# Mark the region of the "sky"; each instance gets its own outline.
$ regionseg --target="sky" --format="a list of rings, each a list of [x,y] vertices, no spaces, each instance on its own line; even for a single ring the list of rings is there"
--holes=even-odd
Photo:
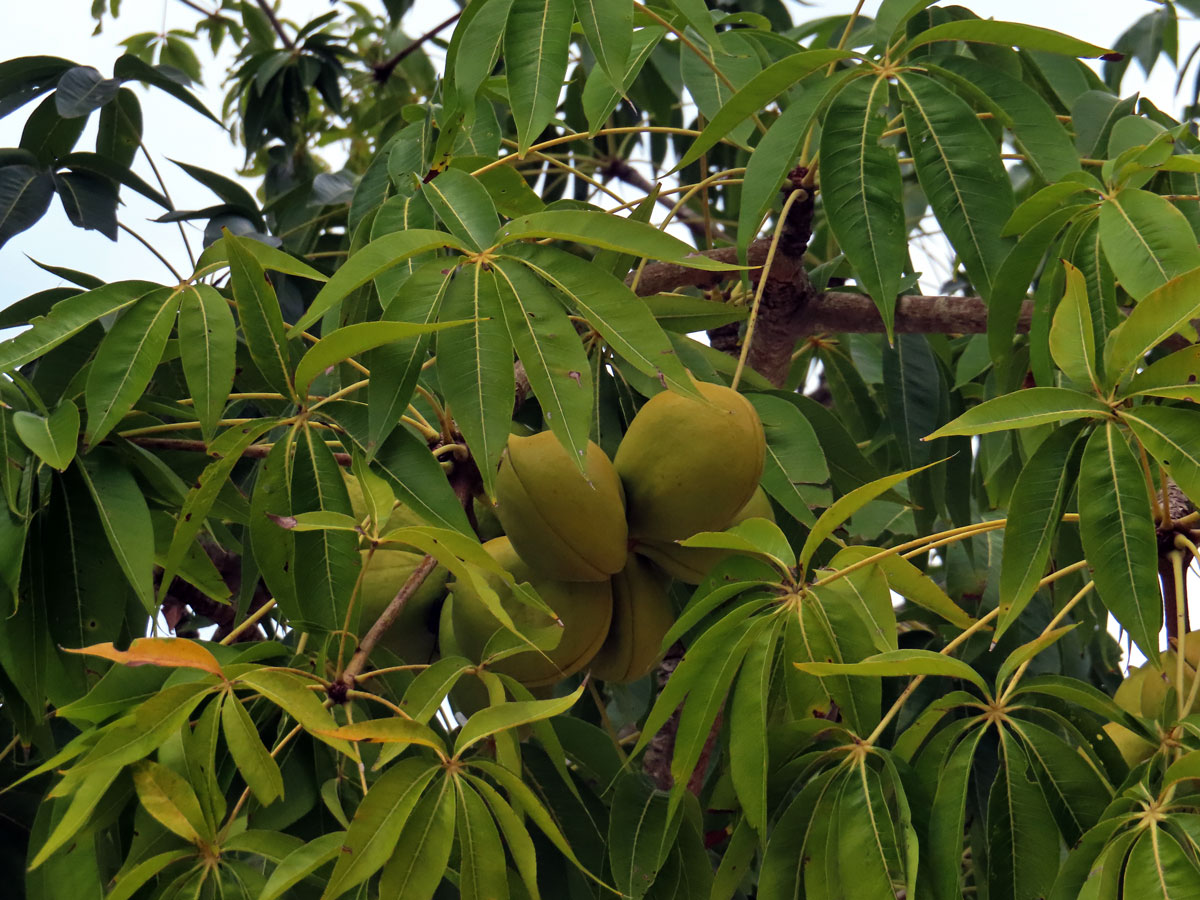
[[[106,21],[102,34],[93,35],[94,23],[88,13],[92,0],[4,0],[4,28],[0,30],[0,59],[39,54],[63,56],[108,74],[120,51],[118,40],[137,32],[189,27],[197,14],[178,0],[124,0],[120,19]],[[61,284],[58,278],[37,268],[28,258],[89,271],[106,280],[132,277],[171,278],[143,246],[123,233],[116,245],[99,234],[70,227],[56,199],[42,221],[0,248],[0,308],[34,291]],[[224,131],[159,91],[143,91],[142,98],[146,126],[145,143],[155,157],[178,208],[203,208],[217,200],[167,160],[175,159],[231,175],[243,159]],[[1060,30],[1101,45],[1112,41],[1130,23],[1157,5],[1143,0],[964,0],[978,15],[1026,22]],[[125,188],[120,219],[144,235],[178,267],[188,265],[178,230],[148,221],[161,210]],[[421,34],[457,8],[450,0],[420,0],[403,22],[408,34]],[[1173,94],[1174,72],[1161,62],[1145,92],[1166,109],[1176,109]],[[301,23],[331,8],[329,0],[284,0],[283,13]],[[848,13],[855,0],[813,0],[799,15],[804,18]],[[0,121],[0,147],[17,145],[23,120],[35,103]],[[196,90],[211,110],[220,109],[222,94],[220,84],[211,83]],[[1188,21],[1181,30],[1180,45],[1183,53],[1200,41],[1200,24]],[[187,226],[198,249],[202,223]],[[1127,77],[1126,91],[1138,88],[1139,70]],[[148,181],[153,177],[141,158],[135,166]],[[206,47],[197,47],[202,63],[213,63]],[[867,0],[864,12],[869,15],[879,3]],[[87,132],[79,144],[86,147],[95,132]],[[222,68],[212,65],[213,78]]]

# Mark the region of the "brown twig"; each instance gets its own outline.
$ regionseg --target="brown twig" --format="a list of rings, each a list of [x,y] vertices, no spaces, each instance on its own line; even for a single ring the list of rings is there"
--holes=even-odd
[[[437,36],[443,30],[456,22],[462,14],[461,10],[449,17],[444,21],[417,38],[386,61],[371,65],[373,76],[378,83],[386,82],[396,68],[403,60],[426,42]]]
[[[362,639],[338,681],[346,690],[353,686],[356,678],[365,668],[370,654],[381,639],[398,619],[410,597],[414,594],[437,565],[437,560],[427,553],[422,560]]]
[[[708,244],[714,239],[733,244],[732,240],[722,229],[714,226],[710,233],[708,220],[685,205],[679,207],[676,216],[679,222],[688,228],[697,244],[703,245]],[[609,179],[615,178],[648,194],[654,192],[654,185],[636,169],[626,161],[618,157],[613,157],[599,169],[598,174]],[[660,196],[657,202],[669,209],[674,209],[675,205],[668,196]]]
[[[295,50],[295,45],[292,39],[287,36],[283,29],[282,25],[267,1],[268,0],[257,0],[258,5],[268,19],[273,29],[280,38],[285,47],[289,50]]]

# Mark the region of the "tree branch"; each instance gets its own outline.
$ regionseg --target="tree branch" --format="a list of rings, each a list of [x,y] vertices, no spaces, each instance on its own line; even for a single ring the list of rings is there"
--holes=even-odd
[[[285,47],[289,50],[295,50],[295,45],[292,39],[288,37],[279,21],[267,0],[257,0],[258,5],[268,19],[273,29],[280,38]]]
[[[676,219],[689,230],[697,244],[709,244],[714,239],[733,244],[733,240],[719,227],[713,226],[711,233],[709,229],[710,224],[704,217],[685,205],[681,205],[676,213]],[[615,178],[640,190],[649,195],[656,187],[636,169],[626,161],[618,157],[614,157],[599,169],[599,173],[609,179]],[[674,209],[675,204],[667,197],[659,196],[658,203],[669,209]]]
[[[398,619],[410,597],[414,594],[437,565],[437,559],[427,554],[362,639],[338,681],[346,689],[352,688],[356,678],[365,668],[370,654],[381,639]]]
[[[395,69],[403,60],[426,42],[437,36],[441,32],[459,19],[462,14],[461,10],[449,17],[444,21],[417,38],[386,61],[371,66],[374,79],[380,83],[386,82],[390,77]]]

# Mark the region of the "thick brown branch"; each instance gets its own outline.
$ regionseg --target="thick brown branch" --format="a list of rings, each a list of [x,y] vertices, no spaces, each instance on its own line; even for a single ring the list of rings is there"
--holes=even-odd
[[[398,619],[410,597],[414,594],[437,565],[437,559],[427,554],[362,639],[338,681],[347,688],[352,688],[356,678],[364,670],[371,652],[386,633]]]

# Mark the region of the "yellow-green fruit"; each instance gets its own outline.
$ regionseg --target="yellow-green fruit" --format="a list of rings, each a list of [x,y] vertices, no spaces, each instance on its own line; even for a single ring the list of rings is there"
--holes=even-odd
[[[529,687],[550,685],[582,669],[592,658],[607,636],[613,609],[610,581],[569,583],[543,578],[519,557],[506,536],[485,543],[484,548],[519,582],[529,582],[562,623],[560,639],[554,648],[541,652],[531,649],[504,658],[491,666],[492,670],[509,675]],[[480,662],[488,643],[497,631],[507,631],[468,584],[454,583],[451,587],[453,605],[451,611],[453,637],[463,655]],[[556,626],[548,616],[515,598],[500,578],[481,574],[499,594],[502,606],[522,633],[527,634]]]
[[[586,478],[553,433],[544,432],[527,437],[514,435],[509,438],[495,482],[496,513],[517,554],[541,577],[565,581],[604,581],[624,567],[627,551],[627,530],[621,484],[611,461],[599,446],[589,441],[586,453]]]
[[[1131,730],[1115,722],[1104,723],[1103,729],[1116,746],[1128,766],[1132,767],[1143,761],[1153,754],[1155,750],[1155,746]]]
[[[715,566],[733,554],[729,551],[712,549],[682,547],[674,541],[647,540],[634,542],[633,550],[651,560],[669,575],[688,584],[699,584]],[[744,507],[736,514],[728,528],[750,518],[764,518],[774,522],[774,513],[766,493],[759,487]]]
[[[388,630],[380,645],[410,664],[426,664],[433,656],[436,640],[440,607],[446,592],[447,570],[438,565],[425,579],[419,588],[405,603],[399,617]],[[385,549],[376,551],[367,564],[367,552],[362,552],[362,558],[367,567],[363,575],[359,595],[359,634],[365,634],[383,612],[423,560],[423,554]]]
[[[760,481],[764,463],[765,439],[760,419],[751,403],[735,390],[716,384],[695,382],[708,404],[666,390],[651,398],[633,418],[613,461],[624,485],[630,536],[671,542],[699,532],[723,530],[750,499]]]
[[[661,641],[676,619],[667,591],[667,581],[650,565],[635,554],[631,554],[625,569],[612,579],[613,595],[613,615],[608,637],[592,661],[591,672],[603,681],[630,682],[645,676],[660,658]]]
[[[1140,667],[1129,671],[1127,676],[1115,692],[1113,696],[1114,702],[1120,707],[1131,714],[1137,716],[1141,716],[1143,707],[1142,698],[1145,680],[1154,675],[1153,667]]]

